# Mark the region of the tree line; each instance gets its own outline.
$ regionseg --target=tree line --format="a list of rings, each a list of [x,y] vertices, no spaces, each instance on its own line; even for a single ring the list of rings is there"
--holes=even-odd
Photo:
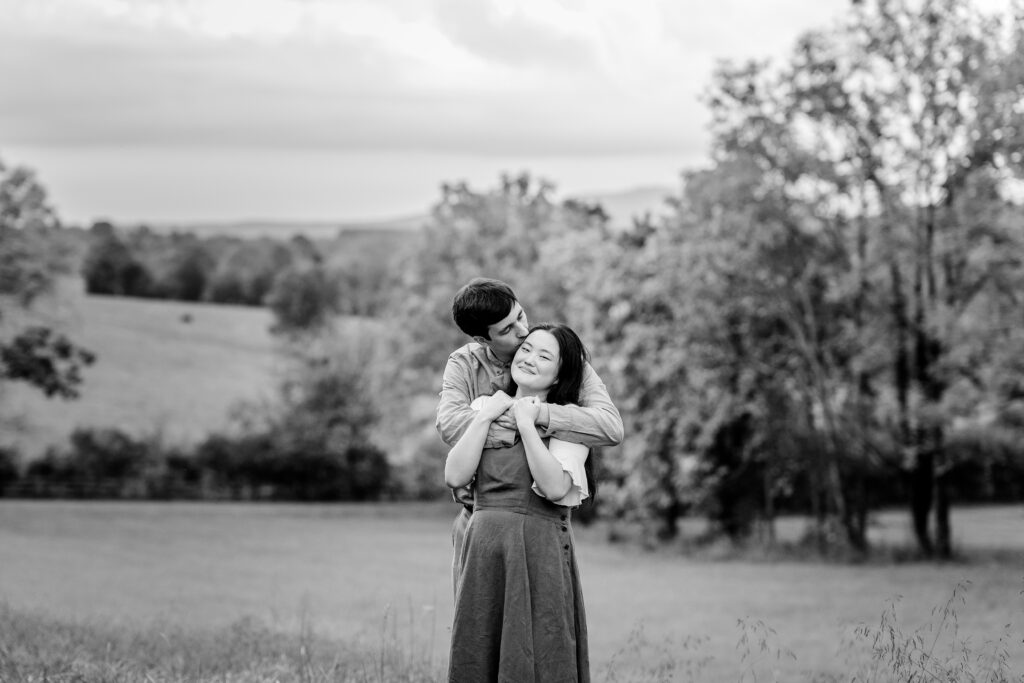
[[[299,233],[289,238],[268,237],[248,238],[218,235],[202,237],[187,231],[157,232],[145,226],[117,226],[108,221],[97,221],[86,231],[80,231],[81,271],[87,293],[95,294],[254,306],[272,305],[290,287],[316,285],[318,296],[337,306],[336,314],[373,315],[380,312],[383,302],[380,295],[388,277],[386,245],[399,240],[399,235],[383,231],[370,244],[357,233],[341,232],[332,240],[313,240]]]

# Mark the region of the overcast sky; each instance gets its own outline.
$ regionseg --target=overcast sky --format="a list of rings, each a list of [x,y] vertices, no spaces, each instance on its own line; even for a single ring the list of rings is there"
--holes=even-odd
[[[706,110],[698,100],[717,58],[781,57],[805,29],[830,25],[850,0],[341,0],[0,0],[0,159],[35,168],[65,222],[222,220],[250,218],[321,220],[387,218],[423,212],[436,200],[441,181],[464,179],[479,187],[493,186],[500,172],[525,169],[554,181],[563,194],[674,185],[682,168],[701,164],[707,156]]]

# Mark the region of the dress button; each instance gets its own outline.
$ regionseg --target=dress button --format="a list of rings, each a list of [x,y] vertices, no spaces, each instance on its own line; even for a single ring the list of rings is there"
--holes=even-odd
[[[566,519],[566,515],[561,515],[560,518],[563,521],[567,520]]]
[[[568,550],[570,545],[566,544],[562,547],[566,550]]]
[[[562,526],[561,529],[564,532],[568,531],[566,526]]]

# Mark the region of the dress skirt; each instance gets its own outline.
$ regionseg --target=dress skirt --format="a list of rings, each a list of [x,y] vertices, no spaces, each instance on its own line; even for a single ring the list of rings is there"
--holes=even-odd
[[[521,442],[512,448],[484,450],[476,478],[476,503],[462,548],[460,580],[457,589],[448,679],[452,683],[578,683],[590,681],[586,621],[568,508],[554,505],[531,490],[532,481]]]

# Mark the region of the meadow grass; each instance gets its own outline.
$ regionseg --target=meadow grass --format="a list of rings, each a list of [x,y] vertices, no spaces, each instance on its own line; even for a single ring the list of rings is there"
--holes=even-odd
[[[390,671],[384,680],[432,680],[446,663],[452,603],[449,567],[452,505],[273,505],[1,501],[0,506],[0,601],[7,604],[7,619],[68,626],[83,643],[77,660],[101,662],[104,636],[121,655],[111,660],[158,680],[174,680],[179,654],[137,662],[128,652],[153,650],[154,645],[124,646],[136,634],[163,633],[180,650],[188,650],[195,634],[229,653],[239,624],[267,636],[235,672],[210,668],[212,680],[334,680],[373,680],[369,660]],[[998,681],[999,661],[1007,671],[1024,672],[1021,638],[1023,565],[986,559],[943,564],[911,563],[847,566],[812,563],[696,560],[670,551],[651,552],[605,543],[598,528],[576,530],[587,607],[594,678],[598,681],[895,680],[927,658],[953,672],[957,660],[980,681]],[[1024,507],[954,511],[954,524],[965,533],[975,526],[988,532],[983,544],[1020,549],[1024,538],[1010,522],[1024,518]],[[301,678],[302,637],[312,642],[320,678]],[[45,643],[52,628],[35,627],[23,640],[44,639],[39,652],[62,649]],[[953,590],[965,580],[959,601],[943,611]],[[898,514],[882,518],[889,533],[898,527]],[[973,680],[962,677],[924,677],[919,680]]]
[[[174,623],[114,623],[83,620],[70,621],[0,607],[0,681],[51,681],[110,682],[161,681],[172,682],[217,681],[272,681],[281,682],[348,681],[364,683],[392,681],[424,682],[441,680],[440,664],[405,642],[399,642],[391,631],[384,631],[376,648],[353,648],[343,643],[326,640],[305,628],[296,633],[280,633],[254,619],[242,619],[222,629],[184,628]]]
[[[339,642],[319,637],[305,622],[297,633],[279,633],[253,619],[243,619],[219,630],[158,623],[68,621],[16,611],[0,603],[0,681],[77,681],[81,683],[120,681],[212,682],[217,681],[266,681],[308,683],[432,682],[444,680],[444,662],[437,662],[423,642],[427,632],[411,619],[402,623],[385,612],[377,640],[373,644]],[[781,642],[775,629],[759,619],[738,619],[736,652],[725,675],[713,673],[714,657],[707,652],[710,639],[704,635],[677,640],[646,634],[642,625],[634,629],[619,653],[631,652],[635,661],[625,664],[613,656],[593,677],[606,683],[672,681],[807,681],[811,683],[834,683],[932,681],[987,683],[1019,683],[1024,677],[1014,671],[1008,646],[1020,636],[1009,623],[998,637],[979,644],[959,635],[957,621],[968,606],[965,594],[969,582],[960,582],[943,605],[936,606],[928,623],[910,631],[898,618],[893,600],[876,624],[861,624],[844,635],[841,672],[787,670],[784,665],[798,661],[796,655]]]

